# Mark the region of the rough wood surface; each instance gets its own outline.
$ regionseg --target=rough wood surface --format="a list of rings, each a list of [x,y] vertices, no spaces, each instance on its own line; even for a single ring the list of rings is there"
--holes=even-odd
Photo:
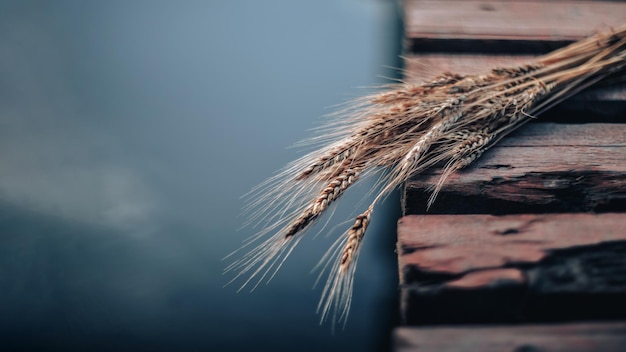
[[[532,214],[499,216],[487,215],[437,215],[405,216],[398,222],[398,245],[402,312],[406,324],[547,321],[569,319],[587,319],[626,318],[626,307],[623,303],[626,291],[626,215],[617,213],[597,214]]]
[[[626,124],[594,124],[576,125],[542,124],[528,124],[501,141],[478,160],[473,166],[450,177],[429,213],[493,213],[491,214],[584,211],[621,211],[626,209]],[[406,183],[403,202],[404,214],[421,214],[426,212],[425,204],[429,195],[428,189],[437,181],[439,176],[436,172],[420,175]]]
[[[596,323],[561,324],[557,325],[535,325],[484,327],[408,328],[399,328],[394,331],[395,352],[409,352],[413,351],[428,352],[526,352],[622,352],[626,343],[626,322],[603,322]]]
[[[616,27],[626,22],[626,3],[606,1],[543,1],[537,0],[517,1],[495,0],[429,0],[404,0],[406,34],[408,38],[463,39],[504,39],[508,40],[541,41],[577,40],[596,31],[608,29],[612,26]]]

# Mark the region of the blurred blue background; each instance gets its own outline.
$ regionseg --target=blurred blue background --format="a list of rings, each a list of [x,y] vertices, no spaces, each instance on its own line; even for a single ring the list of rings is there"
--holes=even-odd
[[[360,259],[351,314],[345,329],[332,333],[329,325],[320,325],[315,310],[322,288],[312,289],[316,276],[310,273],[334,238],[308,236],[270,284],[249,292],[236,293],[237,287],[227,286],[223,258],[254,232],[249,229],[236,230],[243,224],[241,195],[302,153],[287,147],[311,135],[308,131],[337,104],[371,91],[363,88],[388,83],[383,77],[397,77],[401,44],[400,16],[394,1],[377,0],[253,1],[167,1],[149,0],[65,1],[0,0],[0,344],[9,350],[198,351],[375,351],[387,349],[397,309],[396,294],[397,277],[394,247],[399,200],[393,195],[376,214]],[[328,229],[362,210],[356,206],[369,187],[365,184],[344,197]]]

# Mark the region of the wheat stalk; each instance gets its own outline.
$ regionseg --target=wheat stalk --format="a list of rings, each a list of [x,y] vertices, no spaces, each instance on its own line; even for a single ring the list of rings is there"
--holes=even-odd
[[[244,277],[244,286],[257,279],[255,286],[265,278],[270,279],[309,227],[342,195],[358,180],[388,170],[377,185],[378,192],[366,211],[357,216],[352,227],[331,246],[322,261],[330,271],[318,308],[323,320],[345,321],[348,315],[352,294],[354,272],[360,248],[376,204],[388,193],[409,178],[429,168],[441,168],[441,176],[433,188],[428,203],[429,208],[451,174],[470,165],[488,149],[509,133],[560,101],[616,72],[623,73],[626,65],[626,25],[610,33],[600,34],[580,41],[539,58],[533,63],[507,68],[496,68],[485,74],[464,76],[448,72],[431,81],[420,84],[397,84],[382,92],[359,99],[315,138],[311,142],[321,144],[320,148],[288,165],[284,170],[252,192],[248,208],[251,224],[259,224],[262,228],[247,245],[253,248],[226,269],[236,273],[234,280]]]

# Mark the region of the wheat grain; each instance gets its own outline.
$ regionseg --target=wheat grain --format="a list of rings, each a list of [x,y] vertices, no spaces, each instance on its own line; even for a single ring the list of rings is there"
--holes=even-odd
[[[321,157],[314,163],[306,168],[296,179],[301,180],[311,175],[319,172],[347,159],[355,154],[358,148],[357,142],[350,139],[342,145],[334,147],[330,150],[328,154]]]
[[[347,167],[337,176],[323,189],[319,195],[307,209],[292,223],[288,227],[284,237],[288,238],[293,236],[304,229],[322,214],[332,202],[336,200],[358,179],[359,175],[358,169]]]
[[[373,208],[368,208],[367,211],[357,216],[355,222],[348,232],[347,238],[347,242],[340,257],[340,271],[345,274],[353,260],[355,253],[357,253],[370,220],[371,213]]]
[[[458,170],[466,167],[482,155],[492,141],[496,138],[496,134],[487,127],[474,131],[465,130],[451,138],[452,142],[450,148],[450,155],[448,163],[444,166],[441,174],[434,186],[427,202],[427,209],[431,207],[445,182],[452,173]]]
[[[360,248],[361,244],[369,223],[373,208],[371,205],[366,211],[357,216],[353,225],[342,238],[331,247],[325,256],[329,261],[336,257],[320,300],[318,307],[318,311],[321,315],[322,322],[332,316],[333,327],[336,322],[346,322],[349,311],[353,288],[354,276]]]

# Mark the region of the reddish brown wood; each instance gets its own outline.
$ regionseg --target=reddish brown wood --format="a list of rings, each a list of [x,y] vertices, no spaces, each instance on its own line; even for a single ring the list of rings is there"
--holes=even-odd
[[[498,284],[498,282],[505,281],[519,283],[525,282],[524,276],[521,270],[513,268],[500,268],[496,269],[484,269],[477,272],[471,272],[464,274],[461,278],[453,280],[447,283],[446,286],[452,288],[467,289],[478,288]]]
[[[596,323],[561,324],[557,325],[541,325],[466,327],[408,328],[399,328],[394,331],[395,352],[472,352],[476,351],[487,352],[537,352],[541,351],[562,352],[622,352],[626,343],[626,322],[603,322]]]
[[[577,40],[591,34],[595,31],[603,30],[626,23],[626,3],[605,1],[550,1],[530,0],[524,1],[478,0],[407,0],[404,2],[406,34],[408,38],[457,39],[496,39],[534,41]]]
[[[535,263],[547,257],[551,251],[573,247],[592,246],[615,241],[626,241],[626,214],[615,213],[599,214],[590,214],[586,213],[570,214],[530,214],[499,216],[485,215],[418,215],[402,217],[398,224],[398,244],[400,252],[399,262],[401,267],[410,265],[422,271],[450,275],[464,275],[469,273],[477,285],[487,284],[497,274],[506,279],[518,279],[517,275],[505,270],[491,270],[521,263],[530,264]],[[491,271],[484,281],[477,280],[479,270]],[[462,282],[458,278],[450,282],[457,285]]]
[[[569,319],[583,319],[626,318],[626,308],[621,302],[626,294],[626,215],[617,213],[597,214],[580,213],[576,214],[532,214],[497,216],[489,215],[435,215],[405,216],[398,222],[398,244],[402,313],[406,324],[537,321],[547,321]]]
[[[622,209],[626,204],[626,124],[590,124],[582,125],[530,124],[504,139],[486,153],[472,166],[451,176],[447,181],[438,199],[430,210],[431,213],[497,213],[548,212]],[[403,203],[405,214],[419,214],[426,212],[425,205],[429,194],[428,190],[439,178],[437,171],[431,171],[417,176],[406,184]]]

